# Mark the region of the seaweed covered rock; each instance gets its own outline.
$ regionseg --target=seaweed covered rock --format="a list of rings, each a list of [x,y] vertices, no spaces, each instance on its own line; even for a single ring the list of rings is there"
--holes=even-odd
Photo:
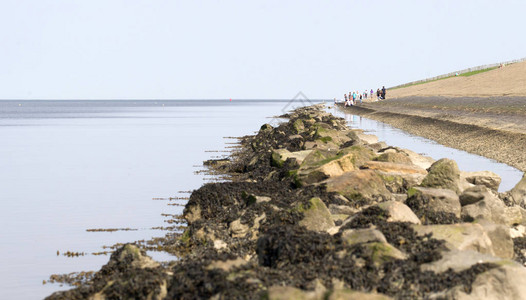
[[[459,198],[453,191],[446,189],[427,188],[419,187],[413,187],[408,192],[408,197],[405,203],[408,207],[412,209],[419,218],[424,224],[435,224],[454,223],[459,221],[461,210]]]
[[[146,255],[144,251],[128,243],[113,253],[108,263],[101,268],[90,282],[81,288],[66,291],[56,292],[45,299],[85,299],[89,298],[98,299],[116,299],[120,298],[135,299],[163,299],[167,294],[167,288],[171,282],[170,277],[159,264]]]
[[[455,161],[450,159],[444,158],[439,160],[432,164],[428,170],[428,174],[424,179],[421,184],[422,187],[438,188],[443,189],[448,189],[460,194],[459,184],[460,182],[460,172],[458,166]]]

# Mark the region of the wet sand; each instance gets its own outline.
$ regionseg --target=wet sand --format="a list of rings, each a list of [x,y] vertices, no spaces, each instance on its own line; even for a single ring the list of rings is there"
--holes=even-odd
[[[361,106],[345,108],[355,114],[386,123],[415,135],[434,140],[443,145],[487,157],[526,171],[526,97],[436,97],[406,97],[376,102],[365,103]]]

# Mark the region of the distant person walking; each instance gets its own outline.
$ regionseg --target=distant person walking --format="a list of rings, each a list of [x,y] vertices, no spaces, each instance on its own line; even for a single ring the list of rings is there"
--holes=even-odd
[[[370,91],[370,98],[373,99],[373,94],[374,92],[372,88]]]
[[[386,99],[386,90],[384,85],[382,88],[382,99]]]
[[[380,100],[380,92],[381,94],[379,87],[377,90],[377,100]]]

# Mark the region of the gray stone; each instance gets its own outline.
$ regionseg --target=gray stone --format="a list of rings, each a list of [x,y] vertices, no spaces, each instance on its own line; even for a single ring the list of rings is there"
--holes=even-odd
[[[462,207],[461,212],[462,218],[465,220],[479,220],[483,219],[499,224],[503,224],[509,226],[516,224],[520,224],[524,223],[523,218],[523,214],[520,207],[516,206],[508,207],[500,199],[495,196],[489,196],[485,195],[484,199],[473,204],[466,205]]]
[[[433,238],[446,241],[446,247],[451,250],[455,249],[460,250],[470,250],[479,252],[483,254],[495,255],[492,242],[482,225],[474,223],[464,223],[460,224],[436,225],[413,225],[413,228],[419,235],[423,235],[431,233]]]
[[[377,242],[383,243],[387,243],[385,236],[379,230],[372,228],[367,228],[365,229],[350,229],[342,231],[342,240],[344,244],[349,246],[362,243]]]
[[[494,252],[496,256],[503,258],[507,258],[512,259],[514,256],[514,244],[508,227],[504,225],[497,224],[484,220],[482,220],[477,223],[482,225],[486,233],[490,239],[492,243],[492,247]]]
[[[522,207],[526,207],[526,173],[525,173],[520,181],[516,184],[514,188],[510,190],[510,195],[514,202],[515,203],[522,206]]]
[[[427,169],[436,161],[430,157],[422,155],[407,149],[400,149],[400,151],[406,154],[413,164],[418,166],[424,169]]]
[[[490,189],[494,191],[498,191],[498,189],[502,180],[500,176],[490,171],[478,171],[476,172],[463,172],[463,178],[470,183],[476,185],[483,185]]]
[[[381,209],[385,210],[390,216],[387,221],[392,222],[407,222],[415,224],[420,224],[421,222],[412,210],[406,205],[400,202],[396,201],[387,201],[379,204],[378,205]]]
[[[474,186],[467,189],[463,191],[463,193],[459,196],[460,202],[462,206],[473,204],[486,198],[490,198],[495,197],[494,195],[490,193],[487,187],[480,185],[476,186]]]
[[[508,261],[495,256],[487,254],[483,254],[472,250],[458,250],[454,249],[454,250],[442,252],[442,257],[440,260],[425,264],[422,264],[420,267],[422,271],[432,271],[436,273],[441,273],[448,270],[450,268],[456,272],[460,272],[464,270],[468,269],[472,266],[478,263],[494,263],[504,261]]]
[[[470,300],[487,299],[498,299],[507,300],[526,299],[526,268],[523,267],[516,263],[509,263],[489,270],[479,275],[472,284],[471,293],[467,293],[464,288],[459,286],[452,289],[448,292],[446,297],[449,299]]]
[[[356,132],[358,138],[366,144],[374,144],[378,142],[378,137],[374,135],[370,134],[365,134],[362,132]]]

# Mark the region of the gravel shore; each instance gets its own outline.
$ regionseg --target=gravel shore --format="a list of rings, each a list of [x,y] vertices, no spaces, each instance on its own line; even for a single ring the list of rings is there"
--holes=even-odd
[[[406,97],[376,102],[371,102],[345,109],[355,114],[386,123],[410,133],[434,140],[444,145],[493,159],[526,171],[526,156],[523,151],[526,147],[526,97],[494,97],[486,98],[464,97]]]

